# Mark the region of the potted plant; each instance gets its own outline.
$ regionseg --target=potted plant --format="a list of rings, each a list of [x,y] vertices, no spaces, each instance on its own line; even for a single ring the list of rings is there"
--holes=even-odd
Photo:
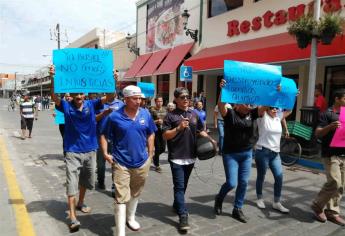
[[[342,34],[345,20],[343,20],[345,19],[338,14],[327,13],[329,14],[326,14],[321,17],[317,27],[317,30],[322,43],[326,45],[329,45],[337,34]]]
[[[307,47],[309,43],[311,43],[317,24],[316,20],[314,19],[312,15],[307,14],[302,16],[295,21],[291,23],[289,27],[288,28],[288,33],[296,38],[298,46],[298,47],[302,49]]]

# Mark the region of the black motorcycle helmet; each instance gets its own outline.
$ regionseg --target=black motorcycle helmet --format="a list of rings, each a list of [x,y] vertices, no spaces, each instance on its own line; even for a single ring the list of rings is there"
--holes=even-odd
[[[196,154],[198,159],[201,160],[206,160],[216,156],[217,152],[217,149],[213,142],[211,141],[209,137],[205,137],[199,136],[197,137],[196,148]]]

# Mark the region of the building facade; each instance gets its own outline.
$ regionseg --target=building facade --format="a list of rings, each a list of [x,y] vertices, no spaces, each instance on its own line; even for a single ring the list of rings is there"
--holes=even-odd
[[[183,64],[193,66],[193,81],[187,85],[194,92],[205,90],[207,102],[207,114],[213,114],[213,109],[216,104],[218,93],[217,82],[223,77],[223,60],[234,60],[281,65],[284,76],[294,79],[301,92],[297,99],[294,114],[290,117],[298,120],[300,116],[299,109],[306,104],[309,72],[310,45],[307,49],[299,49],[295,39],[287,33],[288,21],[293,21],[302,14],[309,12],[314,8],[312,0],[291,0],[287,1],[265,0],[192,0],[184,1],[152,0],[146,1],[142,0],[137,2],[137,43],[142,53],[129,69],[130,73],[124,76],[135,77],[142,81],[149,81],[155,83],[157,93],[169,93],[164,97],[170,101],[174,98],[172,93],[175,87],[181,85],[178,76],[179,67]],[[331,45],[323,45],[318,42],[318,58],[316,84],[321,84],[326,98],[331,104],[332,100],[332,91],[337,88],[345,88],[345,39],[338,36],[333,41]],[[175,49],[189,43],[193,44],[173,71],[164,70],[171,60],[169,56]],[[196,42],[184,34],[185,30],[179,35],[179,19],[183,10],[188,10],[189,16],[187,28],[192,29],[198,29],[198,41]],[[345,0],[322,0],[321,15],[334,10],[345,17]],[[212,115],[208,115],[208,122],[212,122]],[[167,74],[159,74],[163,71]]]

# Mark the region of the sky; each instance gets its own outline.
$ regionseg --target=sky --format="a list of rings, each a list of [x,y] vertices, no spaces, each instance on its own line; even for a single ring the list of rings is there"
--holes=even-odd
[[[106,30],[135,33],[136,17],[136,0],[30,0],[0,0],[0,73],[13,73],[26,74],[33,73],[41,67],[51,63],[51,58],[52,50],[57,48],[57,42],[53,34],[53,40],[51,40],[50,29],[54,30],[58,22],[60,24],[61,36],[61,48],[67,46],[65,30],[67,33],[69,43],[73,42],[96,27],[105,28]]]

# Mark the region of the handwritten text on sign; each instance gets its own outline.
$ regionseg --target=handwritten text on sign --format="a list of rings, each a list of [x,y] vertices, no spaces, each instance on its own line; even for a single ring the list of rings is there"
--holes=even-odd
[[[56,93],[64,93],[68,92],[73,93],[79,92],[88,93],[96,93],[101,92],[110,93],[115,91],[115,83],[113,75],[113,55],[111,50],[76,48],[68,48],[70,49],[56,50],[53,51],[53,63],[55,67],[54,88]]]
[[[240,104],[252,104],[259,105],[274,106],[278,91],[276,87],[280,84],[281,78],[281,66],[276,66],[243,62],[226,60],[224,63],[224,78],[226,81],[226,86],[222,90],[221,102]]]

